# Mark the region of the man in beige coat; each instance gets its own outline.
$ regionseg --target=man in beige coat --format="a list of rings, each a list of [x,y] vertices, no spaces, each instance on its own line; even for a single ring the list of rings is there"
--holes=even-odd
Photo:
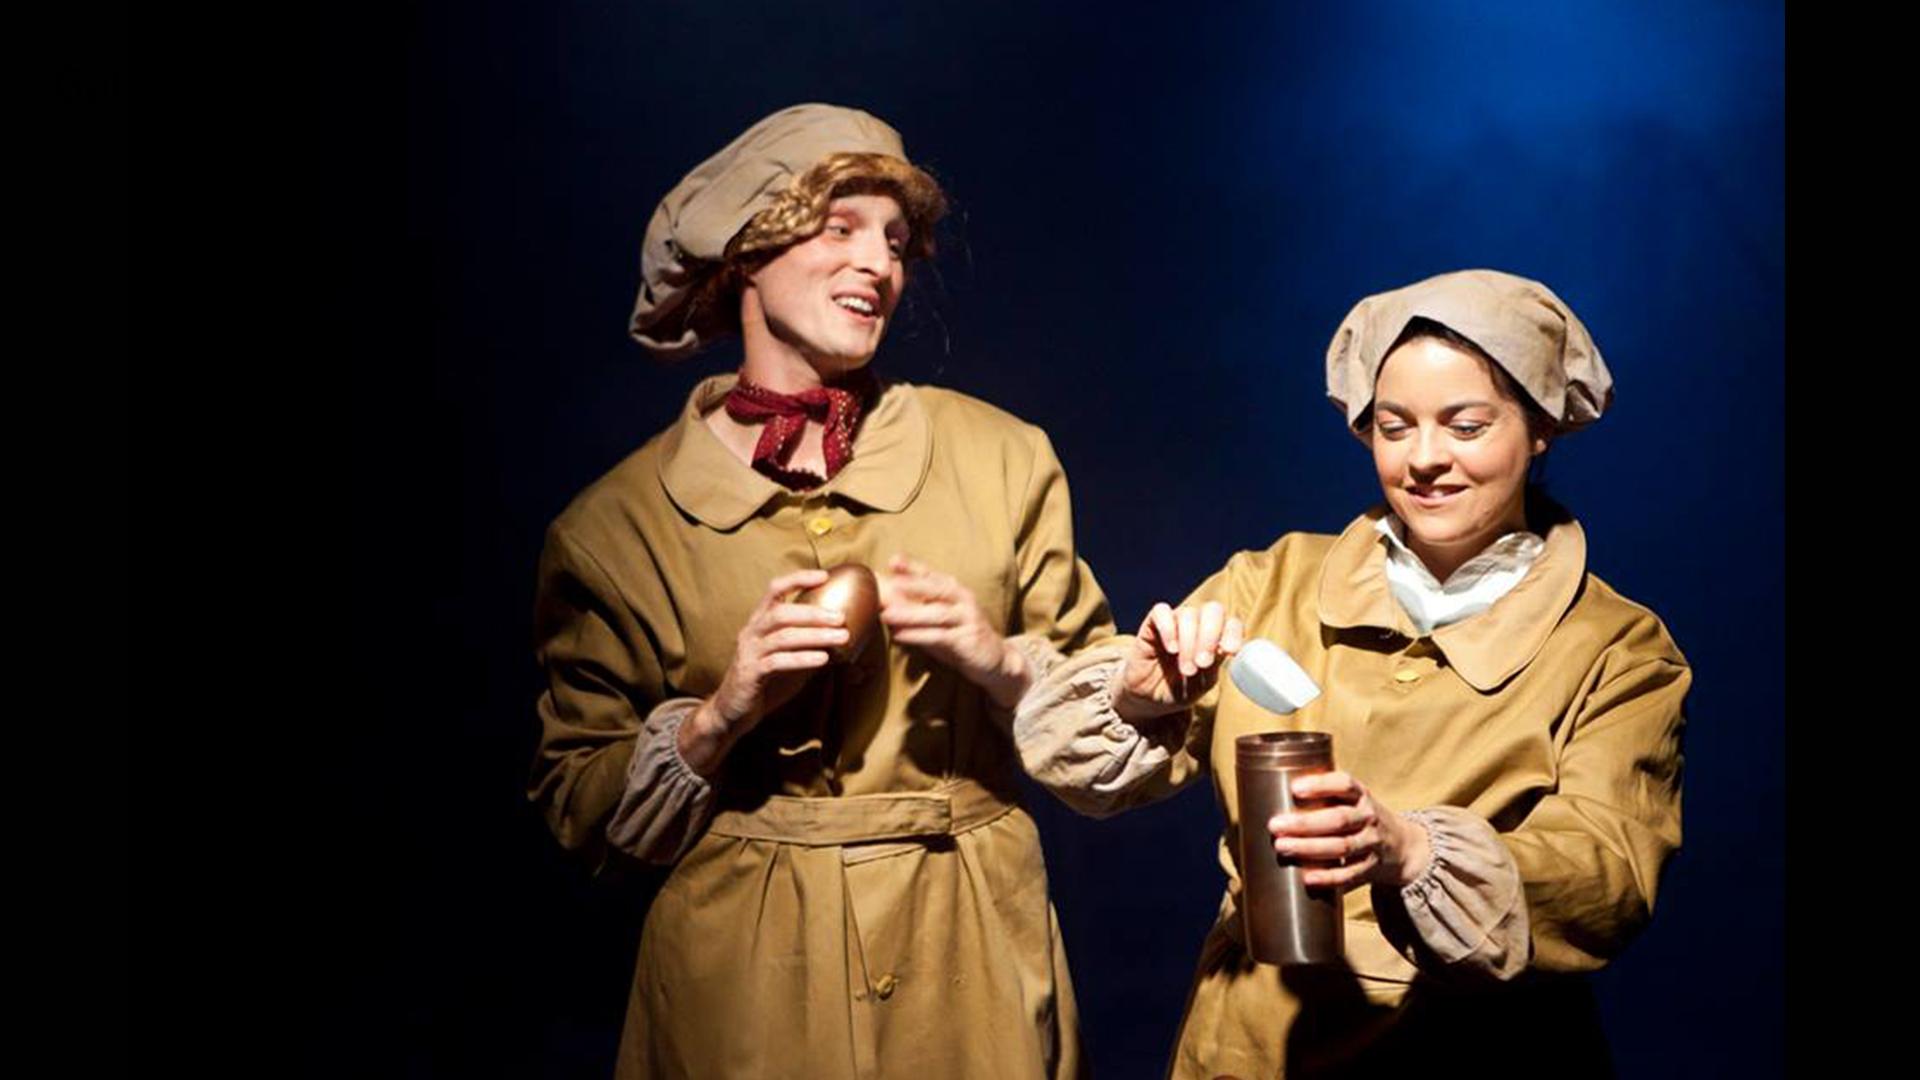
[[[1042,431],[950,390],[873,382],[864,375],[904,285],[904,257],[926,249],[939,189],[909,165],[893,129],[858,111],[804,105],[767,118],[691,174],[661,205],[648,234],[634,335],[659,354],[685,354],[721,333],[740,332],[747,350],[742,372],[698,384],[679,420],[582,493],[552,525],[542,560],[537,618],[539,654],[549,676],[531,793],[563,844],[602,859],[614,850],[675,867],[647,916],[620,1054],[620,1076],[1053,1077],[1083,1072],[1071,986],[1033,822],[1017,805],[1010,711],[1060,657],[1112,634],[1104,596],[1074,549],[1066,479]],[[850,634],[840,617],[793,597],[847,562],[881,571],[884,633],[850,664],[828,659]]]

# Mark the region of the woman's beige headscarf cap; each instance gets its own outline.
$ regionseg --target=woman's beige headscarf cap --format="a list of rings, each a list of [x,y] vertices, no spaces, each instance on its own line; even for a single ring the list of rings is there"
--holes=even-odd
[[[1326,358],[1328,395],[1354,431],[1372,403],[1376,377],[1388,351],[1412,318],[1421,317],[1440,323],[1476,344],[1568,431],[1595,421],[1612,402],[1612,376],[1584,325],[1552,291],[1539,282],[1492,270],[1465,270],[1439,275],[1403,288],[1364,298],[1349,312],[1332,339]]]
[[[663,358],[677,358],[699,349],[714,331],[687,317],[684,307],[703,277],[718,270],[727,245],[742,228],[791,184],[792,180],[831,154],[842,152],[879,153],[905,159],[903,140],[891,126],[861,110],[821,104],[804,104],[784,109],[760,120],[723,149],[694,169],[659,202],[646,231],[641,260],[642,283],[629,326],[633,339]]]

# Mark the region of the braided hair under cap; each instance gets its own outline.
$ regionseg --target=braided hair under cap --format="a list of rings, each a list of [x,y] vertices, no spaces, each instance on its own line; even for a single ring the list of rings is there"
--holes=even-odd
[[[907,255],[918,258],[932,253],[932,227],[946,211],[946,200],[937,182],[906,160],[903,144],[896,130],[861,110],[810,103],[785,109],[761,120],[690,173],[659,203],[649,224],[642,250],[642,282],[628,329],[635,340],[661,360],[692,355],[713,340],[738,330],[738,291],[747,272],[822,229],[833,197],[880,192],[896,197],[913,228]]]

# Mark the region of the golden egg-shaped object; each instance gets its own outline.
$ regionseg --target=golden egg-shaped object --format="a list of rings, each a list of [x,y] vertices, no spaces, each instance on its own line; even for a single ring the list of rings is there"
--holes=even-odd
[[[880,604],[878,582],[871,570],[864,565],[848,563],[828,569],[828,581],[795,597],[798,603],[820,606],[843,613],[849,636],[847,643],[828,651],[835,662],[848,663],[858,659],[878,628]]]

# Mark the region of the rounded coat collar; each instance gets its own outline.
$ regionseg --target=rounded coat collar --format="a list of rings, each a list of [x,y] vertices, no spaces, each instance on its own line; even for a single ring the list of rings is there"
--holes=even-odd
[[[737,381],[736,373],[706,378],[695,386],[678,421],[663,434],[658,474],[666,491],[679,508],[715,530],[730,531],[756,514],[770,499],[790,491],[735,457],[706,424],[705,415],[720,404]],[[829,481],[811,493],[844,497],[883,512],[898,512],[910,504],[924,482],[931,462],[932,425],[912,385],[883,381],[880,395],[856,431],[852,459]]]
[[[1545,544],[1528,573],[1486,611],[1435,630],[1430,639],[1464,680],[1481,692],[1493,691],[1527,666],[1577,598],[1585,577],[1586,542],[1580,525],[1558,505],[1541,498],[1529,524],[1544,536]],[[1390,630],[1410,638],[1418,637],[1408,616],[1392,596],[1385,571],[1387,540],[1375,526],[1390,511],[1383,504],[1373,507],[1347,526],[1328,552],[1322,567],[1318,601],[1318,617],[1324,625],[1343,628],[1372,627]]]

